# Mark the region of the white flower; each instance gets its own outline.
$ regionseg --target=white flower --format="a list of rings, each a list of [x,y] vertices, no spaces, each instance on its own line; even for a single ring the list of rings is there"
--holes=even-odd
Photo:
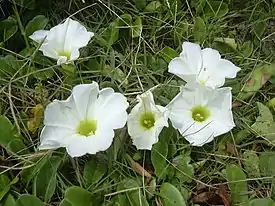
[[[138,149],[142,149],[151,150],[153,144],[158,143],[158,137],[160,133],[164,126],[168,128],[168,117],[167,108],[155,104],[153,94],[149,91],[148,91],[137,97],[139,103],[134,107],[129,115],[127,120],[128,132],[132,139],[133,143]]]
[[[231,88],[227,87],[213,90],[208,88],[201,85],[199,85],[193,89],[183,87],[181,91],[167,106],[169,110],[169,117],[171,121],[174,128],[178,129],[181,134],[194,146],[201,146],[211,141],[216,137],[229,131],[235,126],[231,109],[232,107],[232,99]]]
[[[190,85],[198,83],[211,88],[217,88],[223,86],[225,82],[225,78],[235,78],[237,73],[241,69],[228,60],[222,59],[218,51],[210,48],[206,48],[201,50],[200,45],[188,42],[184,42],[182,46],[183,50],[179,57],[174,58],[169,64],[169,72],[174,74],[180,77]]]
[[[73,88],[72,93],[67,100],[63,101],[54,100],[53,102],[48,105],[45,111],[44,126],[40,136],[41,144],[39,149],[55,149],[61,147],[65,147],[69,155],[73,157],[81,156],[87,153],[94,154],[97,152],[106,150],[112,143],[114,136],[114,129],[122,128],[125,124],[127,119],[127,114],[126,110],[129,105],[126,98],[121,93],[115,93],[113,89],[109,88],[106,88],[99,91],[98,84],[94,82],[91,84],[84,84],[78,85]]]
[[[87,45],[90,40],[95,34],[92,32],[88,32],[86,28],[78,22],[71,19],[67,18],[65,22],[54,27],[49,30],[50,31],[44,30],[40,30],[33,33],[30,38],[38,43],[42,43],[39,49],[43,52],[43,56],[44,55],[57,60],[58,65],[65,63],[69,63],[74,60],[78,59],[79,55],[79,49]]]

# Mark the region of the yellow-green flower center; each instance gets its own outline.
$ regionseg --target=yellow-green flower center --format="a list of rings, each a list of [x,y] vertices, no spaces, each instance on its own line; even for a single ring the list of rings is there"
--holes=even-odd
[[[63,56],[67,58],[67,60],[70,60],[71,52],[63,51],[62,52],[58,52],[59,57],[60,56]]]
[[[153,127],[155,123],[155,117],[153,113],[151,112],[145,112],[141,115],[140,119],[140,123],[141,127],[143,127],[145,129],[149,129]]]
[[[195,106],[197,107],[193,107],[191,111],[192,111],[192,117],[194,121],[198,122],[202,122],[208,119],[211,114],[210,110],[206,107],[200,106]]]
[[[95,134],[97,127],[97,121],[95,120],[82,120],[79,124],[77,128],[77,133],[83,136],[90,136]]]

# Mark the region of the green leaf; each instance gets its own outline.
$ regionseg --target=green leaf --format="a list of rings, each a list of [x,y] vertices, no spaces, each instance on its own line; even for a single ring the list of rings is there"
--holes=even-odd
[[[65,202],[67,202],[62,204],[66,204],[64,205],[68,206],[70,202],[71,206],[93,206],[94,204],[93,205],[94,200],[94,196],[88,191],[83,188],[75,186],[71,186],[73,187],[68,188],[65,193]]]
[[[263,177],[270,177],[275,176],[275,163],[274,165],[275,159],[275,152],[264,152],[259,155],[259,166],[262,178]]]
[[[206,34],[206,27],[204,22],[202,18],[201,17],[197,17],[195,20],[194,27],[193,26],[194,39],[196,42],[201,43],[205,40]]]
[[[142,19],[138,16],[137,16],[135,21],[132,27],[131,28],[131,34],[132,38],[136,38],[141,36],[142,30]]]
[[[61,201],[60,206],[72,206],[72,204],[65,199]]]
[[[252,25],[252,29],[257,38],[260,40],[263,35],[265,31],[266,25],[266,20],[261,20],[259,21],[254,21],[256,22]]]
[[[131,179],[125,179],[120,185],[118,189],[121,190],[128,190],[126,193],[126,195],[131,206],[149,206],[149,205],[145,197],[144,196],[139,184],[135,180]]]
[[[8,118],[4,116],[0,116],[0,144],[6,147],[8,146],[9,142],[13,140],[18,138],[13,132],[12,125]]]
[[[218,19],[224,16],[228,13],[229,9],[228,10],[228,5],[222,1],[206,1],[206,4],[204,10],[204,17],[207,19],[212,17]]]
[[[195,8],[197,13],[198,14],[202,13],[206,3],[206,0],[191,0],[191,7]]]
[[[171,184],[166,182],[161,185],[160,191],[160,195],[162,198],[164,202],[164,206],[185,206],[186,204],[186,203],[183,197],[180,192],[176,187]]]
[[[6,19],[0,22],[0,42],[4,42],[8,40],[16,33],[18,29],[17,22],[14,18],[10,17],[7,18],[9,19]]]
[[[185,156],[184,154],[178,156],[173,159],[173,165],[176,166],[177,169],[175,171],[175,176],[180,179],[181,182],[186,182],[190,183],[191,182],[193,177],[194,177],[194,168],[192,164],[190,164],[191,158],[189,156]]]
[[[5,206],[16,206],[16,203],[14,197],[10,194],[9,194],[6,199],[4,205]]]
[[[24,143],[23,143],[22,139],[14,139],[12,140],[8,143],[7,148],[9,152],[9,153],[13,154],[11,153],[17,153],[15,154],[22,155],[27,154],[29,153],[28,149]]]
[[[214,42],[218,43],[223,44],[229,48],[230,49],[235,50],[237,49],[237,45],[235,39],[233,38],[222,38],[218,37],[214,39]]]
[[[26,168],[21,171],[21,175],[20,173],[22,179],[21,179],[23,183],[26,183],[27,185],[36,177],[38,173],[46,162],[47,162],[48,158],[48,156],[45,156],[41,158],[35,158],[31,160],[33,161],[27,161],[24,166],[26,166]],[[32,167],[28,167],[31,165],[33,165]]]
[[[120,18],[117,18],[118,23],[119,21],[119,26],[123,26],[128,25],[126,26],[132,25],[132,16],[129,14],[123,14],[118,17]]]
[[[259,111],[259,116],[257,117],[255,122],[251,127],[255,132],[256,130],[257,135],[261,135],[262,136],[270,143],[275,143],[275,124],[273,120],[273,116],[269,108],[261,103],[259,101],[257,104]]]
[[[244,161],[243,163],[247,173],[249,177],[253,178],[258,177],[260,176],[259,163],[259,158],[256,152],[254,151],[245,151],[243,154]]]
[[[275,202],[273,200],[265,198],[261,198],[263,199],[255,199],[250,201],[248,205],[249,206],[275,206]]]
[[[53,195],[55,191],[56,185],[56,178],[57,170],[61,162],[61,157],[57,156],[50,156],[45,163],[41,168],[38,173],[34,181],[34,187],[36,188],[36,192],[37,196],[43,197],[43,198],[46,202],[50,200]]]
[[[46,26],[48,22],[48,18],[47,18],[43,15],[37,15],[39,16],[35,16],[26,26],[25,31],[27,37],[33,34],[35,31],[44,29]]]
[[[191,28],[190,24],[186,21],[180,21],[180,23],[179,21],[175,27],[174,32],[174,41],[176,45],[178,44],[182,44],[182,39],[186,37],[187,36],[189,36],[189,32],[191,29],[189,28]]]
[[[245,42],[241,45],[240,50],[242,54],[244,57],[248,57],[251,56],[252,52],[253,54],[254,46],[252,41],[247,41]]]
[[[161,179],[165,179],[165,178],[167,174],[167,165],[166,160],[168,153],[168,146],[166,142],[160,141],[153,145],[153,146],[151,154],[151,160],[154,167],[155,173],[157,177]]]
[[[137,9],[141,11],[142,10],[146,7],[146,0],[135,0],[135,4],[137,8]]]
[[[0,175],[0,201],[1,201],[3,197],[7,194],[10,189],[10,179],[5,174],[1,174],[3,175]]]
[[[244,173],[241,168],[236,165],[232,164],[226,166],[226,173],[227,179],[229,183],[228,184],[231,191],[231,196],[233,204],[234,203],[243,203],[247,201],[248,201],[248,195],[247,186],[246,177]]]
[[[158,8],[159,10],[162,5],[161,2],[157,1],[152,1],[152,2],[148,4],[144,10],[146,12],[154,12],[158,11]]]
[[[30,9],[35,9],[35,0],[14,0],[14,1],[18,6],[23,7]]]
[[[104,161],[98,162],[94,158],[85,164],[84,172],[83,176],[86,181],[89,185],[92,185],[98,183],[99,180],[103,177],[106,172],[108,168],[108,166]]]
[[[96,36],[96,37],[99,44],[104,47],[109,48],[118,40],[119,36],[119,21],[113,21],[115,22],[111,22],[108,28],[102,29],[97,33],[100,35]]]
[[[260,90],[263,85],[268,81],[271,76],[275,74],[275,64],[271,64],[271,65],[266,64],[253,70],[252,74],[250,74],[250,78],[246,83],[243,88],[238,97],[239,99],[244,100],[248,99],[250,97]]]
[[[170,47],[166,46],[161,52],[160,54],[163,59],[168,63],[174,58],[178,56],[178,54],[175,50]]]
[[[32,195],[26,194],[21,195],[19,198],[18,198],[16,202],[16,206],[45,206],[43,202],[39,199],[36,197]]]

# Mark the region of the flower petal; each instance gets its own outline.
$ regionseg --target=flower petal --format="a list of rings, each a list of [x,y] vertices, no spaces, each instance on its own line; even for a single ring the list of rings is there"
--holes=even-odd
[[[79,115],[82,120],[86,118],[88,114],[88,110],[89,108],[94,106],[98,96],[99,91],[98,84],[95,82],[91,83],[93,84],[82,84],[78,85],[73,88],[72,93],[76,106],[76,110],[78,111]]]
[[[172,73],[172,74],[176,75],[182,79],[186,81],[190,80],[188,79],[193,77],[191,76],[196,74],[195,73],[183,59],[179,57],[175,57],[177,58],[172,59],[168,66],[168,72]]]
[[[212,70],[218,69],[220,69],[216,67],[219,62],[221,58],[221,57],[218,51],[210,48],[206,48],[202,50],[202,54],[203,68],[208,68],[206,69],[210,71],[211,72],[216,72],[218,71],[214,71]]]
[[[68,129],[75,130],[75,129],[77,125],[80,120],[80,118],[77,113],[75,103],[72,94],[67,100],[63,101],[54,100],[53,102],[48,105],[47,106],[45,112],[44,125],[49,126],[61,127],[68,128]]]
[[[80,135],[75,135],[70,141],[67,147],[66,148],[68,154],[72,157],[79,157],[84,155],[88,153],[88,150],[89,144],[87,139],[88,138]]]
[[[127,109],[129,105],[126,98],[121,94],[112,92],[109,90],[104,90],[104,92],[100,92],[99,97],[97,101],[97,110],[95,111],[96,115],[96,119],[103,125],[107,128],[114,129],[122,128],[126,123],[127,118],[127,114],[126,109]]]
[[[199,45],[197,44],[192,43],[188,42],[184,42],[182,46],[183,50],[179,57],[174,58],[169,64],[168,67],[168,71],[178,76],[188,83],[194,82],[195,79],[196,81],[196,76],[198,73],[201,67],[202,63],[201,50]]]
[[[83,47],[87,45],[90,40],[94,35],[94,33],[92,32],[88,32],[86,28],[78,22],[68,18],[64,24],[68,25],[67,26],[66,34],[65,38],[66,38],[64,46],[64,51],[70,51],[74,48],[78,49]]]
[[[183,50],[181,54],[180,55],[181,58],[189,65],[190,71],[194,71],[194,73],[197,73],[201,67],[202,62],[201,49],[199,45],[194,43],[188,42],[183,42],[182,47]]]
[[[189,129],[184,131],[180,129],[181,134],[182,134],[189,143],[194,146],[202,146],[207,143],[211,142],[214,138],[214,132],[216,128],[214,127],[213,129],[213,126],[211,122],[209,123],[208,121],[208,124],[200,124],[196,123],[192,125]]]
[[[152,145],[156,143],[158,140],[157,136],[156,135],[154,130],[150,130],[145,132],[144,132],[140,134],[140,136],[133,138],[132,137],[133,145],[134,145],[140,150],[150,150],[152,149]]]
[[[39,49],[39,50],[43,52],[43,55],[54,59],[58,59],[59,57],[58,53],[57,52],[54,47],[47,43],[45,43],[41,45]]]
[[[45,126],[42,130],[42,131],[40,135],[40,144],[39,149],[55,149],[61,147],[66,147],[69,142],[74,134],[74,130],[68,129],[68,128],[52,126]]]
[[[111,129],[107,129],[109,128],[101,127],[103,128],[98,128],[98,129],[95,135],[88,137],[88,146],[89,144],[88,153],[91,154],[95,154],[98,152],[107,150],[111,145],[113,141],[114,135],[114,131]]]
[[[221,70],[218,72],[221,72],[221,75],[227,78],[235,78],[237,74],[241,69],[233,64],[233,63],[227,60],[223,59],[221,59],[218,64],[217,67]]]
[[[49,32],[48,30],[37,30],[39,31],[35,31],[31,36],[28,37],[38,43],[42,43],[40,42],[43,41],[45,38],[46,40],[46,37]]]
[[[78,59],[80,55],[79,50],[78,48],[72,48],[70,57],[70,61],[72,61]]]

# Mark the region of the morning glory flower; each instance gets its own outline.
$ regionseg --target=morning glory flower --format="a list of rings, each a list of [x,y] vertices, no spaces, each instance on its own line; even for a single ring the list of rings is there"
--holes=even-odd
[[[39,30],[34,32],[30,37],[31,39],[40,44],[41,43],[39,50],[43,52],[43,55],[57,60],[58,65],[65,63],[69,63],[74,60],[76,60],[80,56],[79,49],[87,45],[90,40],[95,34],[92,32],[88,32],[86,28],[78,22],[71,19],[67,18],[65,22],[54,27],[49,30]]]
[[[155,104],[154,100],[153,95],[150,91],[148,91],[138,96],[137,95],[138,104],[134,107],[129,115],[127,120],[128,132],[132,139],[134,145],[139,149],[151,150],[153,144],[158,143],[158,137],[164,126],[168,128],[168,117],[167,108],[160,106]]]
[[[215,89],[216,90],[210,89],[201,85],[199,85],[194,88],[183,87],[180,93],[166,106],[169,110],[169,117],[171,121],[174,128],[178,129],[182,136],[184,136],[189,143],[195,146],[201,146],[207,143],[212,141],[215,137],[228,132],[235,126],[231,109],[232,107],[232,99],[231,88],[227,87]]]
[[[93,84],[81,84],[74,87],[70,96],[64,101],[55,100],[47,106],[45,111],[44,126],[40,136],[41,143],[38,149],[56,149],[64,146],[71,157],[76,157],[84,155],[88,153],[93,154],[108,149],[112,143],[114,136],[114,129],[122,128],[125,124],[127,119],[127,114],[126,110],[129,105],[126,98],[122,94],[114,92],[113,88],[105,88],[101,90],[96,82],[91,83]]]
[[[187,42],[183,42],[182,47],[183,51],[181,52],[180,56],[173,59],[169,64],[168,68],[170,73],[177,75],[185,81],[190,85],[193,85],[198,83],[211,88],[217,88],[223,86],[225,82],[225,78],[235,78],[237,73],[241,69],[228,60],[222,59],[218,51],[210,48],[201,49],[198,44]]]

